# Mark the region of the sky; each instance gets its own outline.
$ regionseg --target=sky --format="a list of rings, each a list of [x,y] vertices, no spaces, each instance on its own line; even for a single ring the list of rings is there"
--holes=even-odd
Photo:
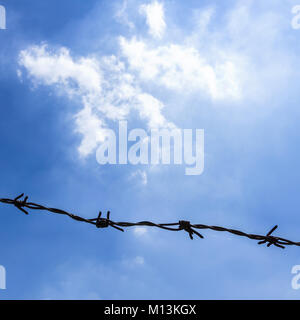
[[[0,0],[6,11],[6,30],[0,30],[0,145],[0,198],[13,198],[23,192],[34,202],[66,210],[87,218],[95,218],[100,210],[110,210],[113,221],[134,221],[175,222],[182,220],[237,229],[251,233],[265,234],[275,225],[280,226],[273,234],[300,242],[300,214],[299,128],[300,30],[292,28],[292,8],[299,3],[295,0],[164,1],[34,0]],[[0,290],[0,299],[300,299],[300,291],[292,288],[292,267],[300,264],[298,247],[281,248],[260,246],[254,241],[225,233],[203,230],[204,239],[190,240],[186,232],[169,232],[158,229],[141,227],[129,228],[123,233],[112,228],[102,229],[61,216],[42,212],[31,212],[27,217],[13,207],[1,203],[0,216],[0,265],[6,268],[6,290]],[[104,132],[108,129],[117,130],[119,120],[127,120],[129,129],[141,128],[149,132],[151,128],[204,129],[204,169],[201,175],[185,175],[185,165],[102,165],[97,162],[96,150],[105,140]]]

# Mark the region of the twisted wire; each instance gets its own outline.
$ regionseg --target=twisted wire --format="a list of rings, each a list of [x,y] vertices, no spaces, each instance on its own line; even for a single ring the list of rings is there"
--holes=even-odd
[[[295,242],[284,238],[273,236],[272,233],[277,229],[277,225],[272,228],[266,235],[249,234],[242,231],[218,226],[213,226],[201,224],[191,224],[190,221],[181,220],[174,223],[160,223],[160,224],[148,221],[132,222],[115,222],[110,219],[110,211],[107,212],[106,218],[101,217],[103,213],[100,211],[97,218],[87,219],[60,209],[48,207],[28,201],[28,196],[24,196],[23,192],[22,194],[13,199],[1,198],[0,202],[3,203],[12,205],[25,214],[28,215],[28,211],[25,209],[45,211],[57,214],[65,215],[77,221],[83,222],[95,225],[98,228],[103,228],[112,227],[120,231],[124,232],[124,228],[135,226],[139,226],[154,227],[170,231],[186,231],[189,235],[190,239],[193,239],[193,234],[203,239],[203,235],[194,229],[208,229],[220,232],[227,232],[238,236],[247,238],[258,241],[258,245],[265,244],[269,247],[272,245],[283,249],[287,246],[300,246],[300,242]]]

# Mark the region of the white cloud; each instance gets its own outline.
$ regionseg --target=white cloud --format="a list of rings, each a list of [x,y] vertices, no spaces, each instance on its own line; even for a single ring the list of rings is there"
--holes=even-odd
[[[87,156],[92,150],[96,149],[97,145],[105,140],[105,132],[104,125],[103,121],[92,112],[92,108],[85,106],[80,112],[76,114],[75,118],[76,126],[76,131],[83,136],[81,143],[78,149],[79,153],[83,156]]]
[[[101,85],[102,79],[98,62],[92,58],[80,58],[76,60],[73,60],[68,49],[63,47],[56,52],[52,52],[47,48],[46,44],[39,46],[33,46],[26,50],[21,51],[19,58],[19,64],[25,66],[30,76],[36,80],[42,81],[45,85],[52,85],[54,84],[63,85],[69,94],[73,94],[75,89],[82,94],[86,92],[97,92],[101,90]]]
[[[71,98],[79,98],[83,107],[75,116],[76,131],[82,135],[82,140],[78,150],[81,156],[87,156],[96,149],[98,144],[104,141],[105,135],[106,121],[111,120],[116,121],[126,118],[132,109],[137,110],[141,118],[147,122],[149,127],[166,127],[173,126],[165,118],[161,112],[164,107],[163,103],[148,93],[143,92],[143,91],[136,82],[134,76],[126,71],[124,63],[119,59],[114,56],[105,56],[100,58],[88,57],[73,58],[67,48],[61,48],[56,51],[52,51],[44,44],[40,46],[34,46],[22,51],[19,56],[19,64],[27,70],[29,76],[35,85],[41,84],[55,86],[60,92],[64,93]]]
[[[120,5],[116,11],[115,16],[116,20],[121,23],[127,26],[131,29],[134,29],[135,27],[133,22],[129,20],[127,11],[128,7],[128,1],[126,0],[124,0],[121,5]]]
[[[104,139],[104,130],[110,121],[116,121],[129,118],[132,110],[136,111],[141,119],[147,123],[148,127],[174,127],[173,123],[166,119],[163,112],[166,107],[163,101],[154,96],[155,88],[159,87],[161,97],[168,99],[168,94],[187,95],[191,93],[208,96],[214,101],[244,101],[249,98],[261,99],[280,88],[290,77],[294,58],[283,49],[277,50],[276,42],[284,40],[282,31],[282,22],[277,13],[271,12],[252,13],[251,4],[238,5],[223,12],[222,27],[210,29],[215,11],[212,7],[196,11],[193,17],[199,19],[195,24],[195,28],[187,34],[186,30],[182,31],[183,37],[179,37],[178,41],[166,41],[162,44],[154,39],[131,37],[132,38],[119,37],[120,50],[117,55],[75,57],[66,47],[53,50],[46,45],[32,46],[20,52],[19,65],[25,68],[29,77],[35,86],[42,84],[55,87],[60,93],[64,93],[71,99],[78,99],[83,108],[74,116],[75,130],[83,138],[78,148],[79,154],[85,157],[91,154]],[[161,37],[165,31],[164,12],[163,4],[155,1],[150,4],[142,5],[139,10],[145,15],[152,35],[157,38]],[[127,15],[128,4],[125,0],[117,15],[128,19]],[[175,106],[172,106],[172,117],[176,119]],[[17,74],[21,76],[21,69]]]
[[[210,24],[211,23],[215,13],[215,8],[211,7],[206,7],[208,8],[200,9],[195,9],[194,14],[193,21],[194,19],[195,24],[197,27],[197,32],[201,34],[202,33],[207,32],[207,29]]]
[[[22,84],[23,81],[22,76],[22,71],[18,69],[17,70],[17,76]]]
[[[135,171],[130,175],[130,179],[139,179],[141,181],[142,185],[146,186],[148,182],[148,179],[147,172],[143,170],[141,170],[140,169]]]
[[[147,231],[146,227],[135,227],[133,230],[135,236],[140,237],[145,235],[146,233],[147,235],[148,229]]]
[[[163,36],[166,26],[164,14],[164,8],[163,4],[156,1],[153,2],[149,4],[144,4],[140,6],[140,13],[145,15],[149,30],[150,35],[151,35],[156,38],[160,38]]]
[[[263,103],[284,88],[290,82],[297,59],[290,48],[289,39],[286,32],[289,27],[286,18],[287,11],[285,10],[286,4],[282,3],[264,2],[262,7],[257,8],[252,1],[238,1],[236,5],[230,7],[223,12],[217,11],[213,7],[195,11],[194,19],[196,27],[184,40],[185,45],[195,46],[200,54],[213,66],[225,66],[224,72],[219,67],[219,74],[224,74],[223,86],[226,82],[229,88],[238,88],[240,99],[244,106],[248,104],[249,100],[254,100],[259,103]]]
[[[220,58],[213,63],[209,63],[207,58],[199,52],[196,48],[186,45],[173,44],[161,46],[150,47],[145,41],[134,38],[128,40],[121,36],[120,43],[123,55],[127,58],[132,70],[136,71],[141,79],[145,81],[149,81],[160,84],[169,89],[175,90],[178,92],[184,92],[194,90],[201,90],[208,93],[213,99],[234,98],[239,98],[241,94],[239,84],[238,73],[238,69],[234,62],[226,57]]]

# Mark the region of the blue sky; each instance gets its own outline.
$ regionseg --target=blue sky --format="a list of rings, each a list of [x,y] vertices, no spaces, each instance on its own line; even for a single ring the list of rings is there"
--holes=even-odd
[[[0,197],[13,197],[24,192],[35,202],[64,209],[86,217],[96,217],[99,210],[111,210],[113,220],[172,222],[184,219],[194,222],[235,228],[249,232],[264,234],[277,223],[276,235],[300,241],[299,190],[299,125],[300,31],[291,28],[292,10],[297,0],[237,1],[157,1],[1,0],[7,11],[7,30],[0,30],[0,136],[1,150]],[[0,262],[7,270],[7,290],[0,290],[1,299],[300,299],[300,291],[291,289],[292,266],[300,264],[298,247],[279,248],[258,246],[256,242],[223,233],[203,231],[205,238],[191,241],[185,232],[176,233],[144,228],[127,229],[125,233],[110,229],[103,230],[59,216],[33,212],[27,217],[9,206],[1,205],[0,244]],[[102,128],[116,128],[119,119],[127,119],[129,128],[149,129],[151,125],[166,126],[173,124],[179,128],[205,129],[205,168],[200,176],[185,176],[183,166],[110,165],[101,167],[96,160],[96,149],[102,140]]]

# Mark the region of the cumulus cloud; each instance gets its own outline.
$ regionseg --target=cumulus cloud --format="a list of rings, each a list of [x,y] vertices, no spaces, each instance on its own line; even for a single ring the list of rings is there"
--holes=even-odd
[[[21,51],[19,58],[19,64],[25,66],[30,76],[36,80],[39,80],[43,82],[47,85],[51,85],[55,84],[64,86],[67,92],[71,95],[77,90],[79,94],[101,91],[101,75],[98,62],[92,58],[80,58],[76,60],[73,60],[68,49],[66,48],[61,48],[56,52],[47,49],[46,43],[40,46],[33,46],[26,50]]]
[[[134,38],[128,40],[123,37],[120,40],[120,44],[123,54],[127,59],[132,70],[136,71],[142,80],[149,81],[160,84],[169,89],[181,92],[193,90],[201,90],[208,93],[213,99],[234,98],[239,98],[241,94],[239,84],[238,73],[238,69],[234,62],[226,58],[220,59],[213,64],[208,62],[207,58],[194,47],[186,45],[170,44],[171,45],[150,47],[145,41]]]
[[[219,67],[220,73],[224,75],[223,84],[227,83],[228,88],[237,88],[239,93],[240,100],[245,106],[247,100],[255,100],[260,103],[281,90],[289,83],[295,70],[294,65],[298,63],[290,47],[289,38],[286,32],[290,28],[288,24],[285,9],[287,5],[282,2],[273,3],[264,2],[264,8],[257,8],[253,1],[238,1],[235,5],[221,12],[212,7],[205,8],[200,10],[195,10],[194,19],[196,27],[185,39],[185,44],[196,46],[199,53],[213,66],[226,66],[224,72]],[[220,27],[215,21],[222,21]]]
[[[71,99],[78,99],[81,103],[82,109],[74,115],[75,131],[81,135],[82,139],[78,149],[80,155],[84,157],[90,155],[105,138],[105,131],[110,121],[129,119],[131,111],[135,110],[142,121],[147,122],[148,128],[159,127],[172,127],[176,126],[163,115],[167,105],[161,99],[171,94],[187,95],[191,93],[206,95],[214,101],[241,101],[251,96],[260,98],[266,95],[265,84],[277,86],[273,79],[277,78],[278,87],[290,76],[293,57],[282,50],[276,50],[276,41],[284,40],[281,30],[282,22],[276,13],[263,11],[257,15],[252,12],[250,4],[234,6],[223,14],[224,22],[221,28],[210,29],[212,18],[216,13],[214,7],[195,10],[194,18],[199,20],[190,32],[182,31],[185,36],[175,41],[156,42],[163,34],[167,37],[163,3],[156,2],[140,5],[140,12],[145,15],[149,30],[155,39],[141,36],[119,37],[119,51],[114,55],[106,56],[92,55],[77,57],[66,48],[52,49],[46,44],[31,46],[19,53],[19,65],[24,68],[35,86],[44,85],[55,87],[60,93],[64,93]],[[122,17],[131,25],[127,15],[128,4],[126,0],[116,16]],[[155,96],[155,90],[158,86],[162,93],[159,98]],[[264,51],[263,58],[260,50]],[[272,53],[272,59],[268,58]],[[18,71],[19,77],[22,71]]]
[[[32,46],[20,52],[19,59],[19,65],[26,69],[30,78],[36,86],[40,84],[54,86],[60,91],[64,93],[71,98],[79,98],[83,107],[75,116],[76,131],[82,135],[82,140],[78,150],[81,156],[86,156],[92,153],[99,143],[103,142],[106,136],[107,120],[115,121],[125,119],[133,108],[135,109],[143,120],[147,122],[149,127],[168,127],[174,125],[167,121],[162,113],[164,104],[150,94],[143,91],[135,80],[134,76],[126,71],[124,63],[119,59],[114,56],[105,56],[100,58],[90,57],[83,57],[77,58],[72,57],[69,50],[65,48],[61,48],[55,51],[52,50],[45,44],[38,46]]]
[[[144,4],[140,6],[140,13],[144,15],[145,15],[147,24],[148,24],[149,30],[149,34],[155,38],[160,38],[163,36],[166,26],[164,12],[164,8],[163,4],[156,1],[153,2],[149,4]]]

